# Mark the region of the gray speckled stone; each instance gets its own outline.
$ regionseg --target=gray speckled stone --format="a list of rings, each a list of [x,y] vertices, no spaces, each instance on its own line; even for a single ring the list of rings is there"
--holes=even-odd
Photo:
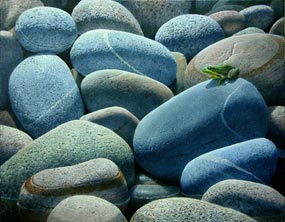
[[[98,158],[75,165],[44,170],[37,173],[25,181],[21,189],[18,202],[17,203],[21,220],[26,221],[46,221],[47,218],[52,209],[61,201],[71,196],[78,195],[87,195],[99,197],[112,203],[123,211],[126,210],[130,199],[128,191],[128,187],[124,177],[117,165],[110,160],[103,158]]]
[[[285,62],[284,59],[284,44],[285,42],[284,37],[268,34],[249,34],[247,35],[241,35],[229,37],[210,46],[203,50],[192,59],[188,65],[185,80],[185,85],[189,87],[206,80],[210,78],[209,76],[201,71],[202,67],[209,64],[213,65],[222,63],[226,63],[234,66],[240,69],[240,77],[244,78],[254,84],[259,91],[263,96],[268,105],[285,105],[285,85],[283,84],[285,80],[284,71]]]
[[[112,131],[100,125],[81,120],[74,120],[61,125],[35,140],[30,144],[21,150],[0,167],[0,204],[3,210],[0,214],[0,218],[7,215],[11,214],[10,209],[17,200],[21,186],[28,177],[42,170],[50,168],[74,165],[92,159],[101,157],[109,159],[118,165],[124,174],[128,183],[131,184],[134,180],[134,157],[131,149],[126,142]]]
[[[16,23],[15,30],[17,38],[21,44],[26,50],[37,53],[40,52],[49,52],[58,54],[68,49],[72,45],[75,40],[77,36],[77,32],[76,25],[74,21],[71,16],[66,12],[60,9],[51,7],[37,7],[28,10],[21,14],[18,19]]]
[[[232,209],[226,208],[213,204],[203,201],[190,198],[175,198],[167,198],[154,201],[145,205],[136,211],[129,222],[183,222],[220,222],[252,222],[256,221],[248,216]]]
[[[21,14],[26,10],[32,8],[40,6],[43,6],[43,3],[39,0],[20,0],[22,1],[16,0],[0,0],[0,30],[9,30],[15,26],[15,23],[19,16]]]
[[[125,108],[139,119],[143,118],[147,114],[154,109],[172,97],[173,95],[170,89],[161,83],[150,78],[121,70],[101,70],[90,74],[82,80],[81,89],[83,99],[87,108],[90,112],[99,110],[107,107],[118,106]]]
[[[280,148],[281,148],[285,149],[285,106],[271,106],[273,107],[269,107],[269,119],[268,128],[267,137],[271,140]]]
[[[222,11],[211,14],[211,15],[208,16],[218,22],[219,24],[223,29],[226,36],[230,36],[239,31],[240,31],[246,27],[246,23],[245,18],[242,14],[236,11],[230,10],[224,10],[226,11]]]
[[[188,0],[181,0],[177,1],[169,0],[144,0],[146,1],[138,0],[115,0],[119,2],[132,12],[139,22],[146,37],[153,39],[159,27],[169,20],[173,18],[182,14],[188,14],[192,6],[192,2]]]
[[[240,11],[241,14],[244,15],[244,16],[246,20],[247,26],[251,26],[261,28],[259,29],[265,30],[269,28],[271,26],[274,19],[274,11],[270,6],[264,5],[254,5],[256,6],[251,6]]]
[[[259,221],[269,221],[280,222],[284,221],[285,217],[285,198],[278,192],[272,188],[268,186],[258,183],[248,181],[240,180],[225,180],[216,184],[209,188],[205,194],[203,195],[202,200],[206,201],[225,207],[231,208],[238,211],[243,213]]]
[[[274,34],[279,35],[284,37],[284,17],[282,17],[273,24],[269,31],[270,34]]]
[[[106,127],[110,129],[120,136],[132,147],[133,141],[133,136],[137,125],[139,121],[134,115],[127,110],[121,107],[119,107],[113,106],[115,107],[110,107],[93,112],[85,115],[80,118],[82,120],[86,120]]]
[[[248,27],[234,34],[233,36],[248,34],[252,34],[261,33],[265,34],[265,33],[262,29],[255,27]]]
[[[23,132],[17,129],[8,126],[0,125],[0,165],[1,165],[6,161],[9,159],[22,148],[32,142],[33,140],[30,136]]]
[[[194,14],[187,14],[178,16],[168,21],[160,27],[155,36],[155,40],[166,46],[169,50],[183,53],[188,61],[192,58],[200,51],[210,45],[224,38],[224,34],[223,30],[219,24],[214,20],[206,16]]]
[[[9,104],[8,85],[8,83],[10,75],[15,67],[23,60],[23,51],[20,45],[17,40],[12,34],[11,32],[5,31],[0,31],[0,57],[1,55],[0,64],[0,110],[6,109]]]
[[[119,3],[109,0],[85,0],[79,2],[77,6],[73,9],[72,16],[77,26],[78,32],[80,35],[88,31],[96,29],[109,29],[123,31],[132,33],[140,35],[144,35],[139,24],[135,18],[130,11],[129,11],[123,6]]]
[[[124,216],[121,212],[116,206],[105,200],[97,197],[91,196],[79,195],[75,195],[77,196],[70,197],[60,202],[53,210],[50,214],[48,218],[47,222],[63,222],[61,221],[76,222],[80,221],[89,222],[128,222]]]

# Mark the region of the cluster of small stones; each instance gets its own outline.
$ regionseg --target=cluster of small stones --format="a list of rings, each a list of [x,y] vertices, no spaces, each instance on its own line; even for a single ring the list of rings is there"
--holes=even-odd
[[[285,222],[285,89],[284,54],[284,0],[251,0],[247,1],[217,0],[153,0],[149,1],[135,0],[0,0],[0,215],[0,221],[46,222],[77,221],[91,222],[169,222],[260,221]],[[227,64],[239,69],[239,78],[226,80],[221,84],[202,71],[204,67]]]

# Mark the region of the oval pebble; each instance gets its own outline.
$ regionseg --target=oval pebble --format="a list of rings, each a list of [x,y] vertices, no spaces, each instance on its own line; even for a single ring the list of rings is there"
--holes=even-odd
[[[94,72],[85,77],[81,85],[81,90],[84,101],[87,108],[90,112],[96,111],[107,107],[118,106],[126,109],[139,119],[143,118],[147,114],[154,109],[172,97],[174,96],[170,89],[161,83],[150,78],[121,70],[102,70],[100,71]]]
[[[264,138],[258,138],[235,144],[209,152],[202,155],[190,161],[185,167],[181,176],[181,190],[184,195],[194,197],[200,197],[213,185],[223,180],[230,179],[235,179],[246,180],[259,183],[268,184],[272,178],[275,172],[277,164],[278,154],[276,147],[272,142]]]
[[[225,36],[230,36],[239,31],[240,31],[245,28],[246,24],[245,17],[240,13],[236,11],[230,10],[227,10],[223,11],[219,11],[208,16],[213,19],[222,27],[225,34]]]
[[[137,162],[150,174],[163,180],[179,181],[183,169],[188,162],[202,154],[215,149],[253,138],[264,137],[267,129],[267,107],[262,97],[254,86],[246,80],[240,78],[235,81],[225,85],[217,86],[217,81],[205,81],[179,94],[163,104],[151,112],[140,121],[136,129],[134,137],[134,151]],[[239,115],[233,115],[233,113],[239,113]]]
[[[87,32],[82,35],[77,39],[72,48],[70,54],[72,63],[75,69],[80,73],[85,76],[92,72],[104,69],[118,69],[135,73],[148,76],[161,82],[169,86],[175,79],[176,75],[176,62],[170,51],[165,47],[157,42],[139,35],[120,31],[99,29]]]
[[[256,27],[248,27],[232,35],[234,36],[248,34],[264,33],[263,34],[265,33],[263,30]]]
[[[108,0],[85,0],[79,2],[73,10],[72,15],[77,27],[78,31],[80,35],[88,31],[96,29],[107,29],[123,31],[132,33],[140,35],[144,35],[139,24],[135,18],[125,7],[118,3],[114,1]]]
[[[60,9],[51,7],[37,7],[25,11],[25,12],[20,15],[16,23],[15,30],[17,38],[21,44],[26,50],[37,53],[42,52],[48,52],[57,54],[62,52],[68,49],[72,45],[75,40],[77,36],[77,31],[75,23],[71,16],[66,12]]]
[[[110,129],[120,136],[121,137],[132,147],[133,145],[133,136],[136,128],[139,121],[134,115],[127,110],[121,107],[113,106],[115,107],[110,107],[93,112],[85,115],[80,118],[82,120],[86,120],[106,127]]]
[[[274,11],[270,6],[266,5],[253,5],[255,6],[251,6],[240,11],[241,14],[244,15],[244,16],[246,20],[247,26],[251,26],[259,28],[263,30],[267,30],[272,24],[272,23],[274,20]]]
[[[249,34],[245,35],[233,36],[220,41],[204,49],[194,58],[189,63],[186,71],[185,84],[186,86],[190,87],[205,80],[211,78],[206,74],[201,72],[202,67],[209,65],[214,65],[224,63],[234,66],[240,69],[240,77],[244,78],[254,84],[263,96],[268,105],[285,105],[285,85],[282,83],[285,81],[284,68],[285,64],[284,59],[284,44],[285,42],[284,37],[268,34]]]
[[[22,148],[32,142],[33,140],[30,136],[23,132],[17,129],[8,126],[0,125],[0,165],[1,165],[9,159],[15,154]]]
[[[153,201],[150,203],[145,205],[136,211],[129,222],[154,222],[158,221],[163,222],[177,222],[181,221],[186,222],[217,222],[215,221],[224,222],[242,222],[240,221],[252,222],[256,221],[248,216],[232,209],[219,206],[218,205],[195,199],[182,197],[175,197],[171,198],[167,198]]]
[[[1,55],[0,64],[0,68],[1,72],[0,77],[0,110],[3,110],[9,106],[8,84],[10,75],[15,67],[23,60],[23,51],[20,45],[17,40],[13,35],[11,32],[5,31],[0,31],[0,51]]]
[[[203,194],[202,200],[219,205],[225,207],[231,208],[238,211],[243,213],[259,221],[282,221],[285,217],[285,201],[284,197],[278,192],[272,188],[268,186],[258,183],[242,180],[236,180],[232,179],[222,181],[210,187],[204,195]]]
[[[58,204],[49,215],[47,222],[63,222],[61,221],[76,222],[80,221],[89,222],[128,222],[124,216],[121,212],[116,206],[105,200],[97,197],[84,195],[76,195],[65,199]]]
[[[26,179],[36,173],[43,170],[51,168],[67,166],[78,164],[96,158],[106,158],[112,160],[122,171],[129,185],[134,182],[134,157],[131,149],[126,142],[112,131],[100,125],[81,120],[74,120],[61,125],[35,140],[30,144],[22,149],[0,167],[0,202],[4,210],[0,211],[0,218],[7,216],[16,211],[9,210],[14,207],[19,195],[20,188]]]
[[[170,20],[161,26],[157,32],[155,36],[155,40],[166,46],[169,50],[183,53],[188,61],[192,58],[200,51],[210,45],[224,38],[224,33],[221,27],[216,21],[212,19],[207,16],[199,15],[188,14],[178,16]]]
[[[128,203],[130,199],[127,184],[123,175],[117,165],[110,160],[103,158],[97,158],[76,165],[43,170],[33,175],[33,176],[26,180],[21,189],[18,202],[17,203],[21,220],[26,221],[45,221],[53,208],[61,201],[71,196],[78,195],[89,195],[99,197],[112,203],[123,211],[126,210]]]
[[[274,34],[279,35],[284,37],[285,36],[284,33],[284,17],[282,17],[273,24],[269,31],[270,34]]]
[[[80,93],[78,88],[67,65],[58,57],[55,55],[44,55],[42,54],[29,57],[23,61],[15,68],[10,77],[9,84],[9,93],[12,109],[23,127],[32,137],[36,138],[63,123],[71,120],[80,118],[84,112],[84,108]]]

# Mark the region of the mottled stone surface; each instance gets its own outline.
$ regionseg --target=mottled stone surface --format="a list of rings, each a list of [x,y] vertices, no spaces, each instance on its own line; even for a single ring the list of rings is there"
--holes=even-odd
[[[154,176],[164,180],[179,181],[182,170],[189,161],[200,155],[218,148],[254,138],[265,136],[267,128],[267,107],[261,95],[253,85],[244,79],[239,78],[237,80],[224,85],[218,86],[216,81],[205,81],[179,94],[163,104],[151,112],[140,121],[136,129],[134,137],[134,151],[137,162],[148,172]]]
[[[46,221],[47,218],[52,209],[60,202],[68,197],[76,195],[87,195],[99,197],[112,203],[123,211],[126,210],[130,198],[129,196],[127,184],[123,175],[117,165],[110,160],[103,158],[97,158],[76,165],[43,170],[37,173],[25,181],[21,189],[18,202],[20,216],[23,221]]]
[[[214,20],[207,16],[192,14],[178,16],[170,20],[161,26],[157,32],[155,36],[155,40],[166,46],[169,50],[183,53],[188,61],[192,58],[200,51],[210,45],[224,38],[224,34],[223,30],[219,24]]]
[[[106,127],[110,129],[120,136],[132,147],[133,141],[133,136],[136,128],[139,121],[134,115],[127,110],[121,107],[113,106],[115,107],[110,107],[93,112],[85,115],[80,118],[82,120],[86,120]]]
[[[121,70],[102,70],[89,74],[82,82],[81,87],[82,97],[87,108],[90,112],[99,110],[105,108],[115,106],[123,107],[129,111],[139,119],[143,118],[145,115],[165,102],[173,96],[173,94],[170,89],[161,83],[150,78]]]
[[[79,2],[77,6],[73,9],[72,16],[77,26],[78,32],[80,35],[88,31],[96,29],[107,29],[123,31],[132,33],[140,35],[144,35],[139,24],[135,18],[130,11],[129,11],[123,6],[119,3],[109,0],[85,0]]]
[[[254,222],[255,220],[237,211],[227,208],[223,207],[203,201],[190,198],[164,198],[166,199],[156,200],[140,208],[132,217],[130,222],[154,222],[158,221],[163,222],[202,222],[226,222],[230,221],[235,222]]]
[[[3,164],[0,168],[0,203],[3,210],[0,214],[0,219],[10,214],[9,210],[17,200],[21,186],[27,178],[40,171],[45,169],[73,165],[96,158],[106,158],[111,160],[119,166],[129,184],[133,183],[134,179],[134,157],[131,149],[125,141],[118,136],[112,131],[100,125],[81,120],[74,120],[61,125],[48,133],[35,140]],[[10,179],[12,176],[13,180]]]
[[[75,195],[77,196],[70,197],[64,200],[57,205],[51,213],[48,218],[47,222],[63,222],[61,221],[76,222],[80,221],[89,222],[128,222],[124,216],[121,212],[116,206],[105,200],[97,197],[91,196],[79,195]]]
[[[176,62],[170,51],[164,46],[157,42],[139,35],[120,31],[99,29],[87,32],[82,35],[77,39],[72,48],[70,54],[72,63],[75,69],[80,73],[85,76],[95,71],[106,69],[118,69],[148,76],[161,82],[169,86],[175,79],[176,75]]]
[[[206,201],[225,207],[231,208],[238,211],[243,213],[259,221],[272,221],[276,222],[280,221],[284,221],[285,217],[285,201],[284,197],[278,192],[272,188],[268,186],[258,183],[242,180],[235,180],[225,180],[218,183],[209,188],[205,194],[203,195],[202,200]]]
[[[246,180],[266,184],[268,184],[274,175],[276,169],[278,154],[276,147],[272,142],[264,138],[258,138],[235,144],[209,152],[202,155],[189,162],[184,169],[181,176],[181,190],[184,195],[196,197],[201,197],[207,190],[209,188],[216,183],[228,179],[235,179]]]
[[[224,63],[232,65],[240,69],[240,77],[244,78],[254,84],[264,97],[268,105],[285,105],[285,87],[283,83],[285,79],[284,74],[284,44],[285,40],[280,36],[268,34],[250,34],[248,35],[244,35],[229,37],[210,46],[203,50],[194,58],[191,61],[188,65],[186,73],[185,84],[189,87],[210,78],[207,74],[201,72],[202,67],[208,64],[214,65],[217,64]]]
[[[17,38],[21,44],[26,50],[37,53],[42,52],[49,52],[58,54],[68,49],[72,45],[75,40],[77,36],[77,31],[75,23],[71,16],[66,12],[60,9],[51,7],[37,7],[28,10],[21,14],[18,19],[16,23],[15,30]]]
[[[0,165],[1,165],[9,159],[22,148],[32,142],[33,140],[30,136],[23,132],[17,129],[8,126],[0,125]]]

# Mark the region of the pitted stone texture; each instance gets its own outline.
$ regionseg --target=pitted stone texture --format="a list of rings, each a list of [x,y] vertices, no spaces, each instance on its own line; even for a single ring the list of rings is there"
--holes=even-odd
[[[72,63],[75,69],[80,73],[85,76],[95,71],[106,69],[118,69],[148,76],[169,86],[175,80],[176,70],[176,62],[170,51],[164,46],[157,42],[139,35],[120,31],[100,29],[87,32],[82,35],[77,39],[72,48],[70,54]]]
[[[129,200],[128,187],[124,177],[117,165],[110,160],[103,158],[98,158],[75,165],[44,170],[37,173],[25,181],[21,189],[18,204],[20,216],[23,221],[29,221],[33,220],[42,221],[46,221],[47,218],[52,209],[61,201],[66,198],[75,195],[89,195],[102,198],[114,204],[123,211],[126,210]]]
[[[80,1],[78,5],[73,9],[72,16],[77,26],[78,32],[80,35],[88,31],[96,29],[107,29],[123,31],[132,33],[140,35],[144,35],[139,24],[135,18],[130,11],[129,11],[123,6],[119,3],[109,0],[83,0],[85,1]]]
[[[23,60],[23,51],[20,45],[17,40],[13,35],[11,32],[5,31],[0,31],[0,85],[0,110],[3,110],[8,107],[9,104],[8,85],[10,75],[15,67]]]
[[[22,148],[32,142],[33,140],[30,136],[23,132],[17,129],[8,126],[0,125],[0,165],[1,165],[9,159]]]
[[[258,183],[242,180],[235,180],[225,180],[218,183],[209,188],[205,194],[203,195],[202,200],[219,205],[225,207],[231,208],[238,211],[243,213],[259,221],[271,221],[273,222],[284,221],[285,217],[285,201],[284,197],[278,192],[272,188],[268,186]]]
[[[97,197],[92,196],[80,195],[75,195],[77,196],[70,197],[64,200],[57,205],[51,213],[48,218],[47,222],[63,222],[61,221],[76,222],[80,221],[89,222],[128,222],[124,216],[121,212],[116,206],[105,200]]]
[[[228,10],[224,11],[219,11],[208,16],[213,19],[222,27],[224,32],[226,36],[230,36],[239,31],[240,31],[246,27],[246,23],[245,18],[242,14],[236,11],[231,10]]]
[[[55,8],[51,7],[37,7],[28,10],[21,14],[18,19],[16,23],[15,30],[17,38],[21,44],[26,50],[37,53],[41,52],[60,53],[68,49],[72,45],[75,40],[77,36],[77,31],[75,23],[71,16],[66,12],[60,9]]]
[[[205,81],[179,94],[166,102],[151,112],[140,121],[136,129],[134,137],[134,151],[137,162],[150,174],[163,180],[179,181],[182,171],[187,163],[200,155],[213,150],[236,143],[254,138],[264,137],[267,129],[267,107],[261,95],[253,85],[244,79],[239,78],[237,80],[221,86],[217,86],[217,81]]]
[[[263,30],[267,30],[272,24],[274,20],[274,11],[270,6],[266,5],[254,5],[256,6],[251,6],[240,11],[241,14],[244,15],[248,27],[249,26],[257,27]]]
[[[113,106],[117,106],[125,108],[139,119],[143,118],[147,114],[171,98],[173,94],[170,89],[161,83],[150,78],[121,70],[103,70],[94,72],[85,77],[81,85],[81,90],[84,102],[87,108],[90,112]]]
[[[283,83],[285,81],[284,70],[284,38],[280,36],[267,34],[250,34],[244,35],[230,37],[216,43],[208,47],[202,51],[194,58],[190,62],[187,68],[185,82],[186,86],[190,87],[211,77],[201,71],[202,67],[209,64],[213,65],[223,63],[232,65],[240,69],[240,77],[244,78],[254,84],[263,96],[268,105],[285,105],[285,87]]]
[[[134,115],[127,110],[121,107],[115,106],[114,107],[110,107],[93,112],[85,115],[80,118],[82,120],[86,120],[106,127],[110,129],[120,136],[132,147],[133,141],[133,136],[136,128],[139,121]]]
[[[157,200],[145,205],[136,211],[129,222],[157,222],[155,221],[164,222],[202,222],[229,222],[227,221],[236,222],[252,222],[256,221],[248,216],[232,209],[226,208],[213,204],[203,201],[190,198],[184,198],[168,198]]]
[[[12,109],[24,129],[35,138],[36,138],[63,123],[72,120],[80,118],[84,112],[84,108],[80,93],[68,67],[58,56],[54,55],[43,54],[29,57],[23,61],[15,68],[10,77],[9,84],[9,93]]]
[[[177,16],[184,14],[188,14],[192,6],[192,2],[188,0],[181,0],[177,1],[169,0],[153,0],[149,1],[135,0],[115,0],[119,2],[132,12],[140,24],[142,29],[145,36],[149,38],[154,39],[155,34],[160,27],[166,22],[171,19]]]
[[[31,8],[38,7],[43,5],[42,1],[38,0],[20,0],[22,1],[16,0],[0,0],[0,30],[7,30],[7,31],[11,29],[15,26],[16,21],[21,14],[25,11]]]
[[[191,14],[177,16],[170,20],[161,26],[157,32],[155,36],[155,40],[166,46],[170,51],[175,51],[183,53],[188,61],[192,58],[199,52],[203,49],[212,44],[224,38],[224,33],[221,27],[216,21],[211,18],[207,16]]]
[[[46,169],[58,167],[74,165],[96,158],[106,158],[112,160],[122,171],[128,183],[131,184],[134,180],[134,157],[131,149],[126,142],[112,131],[100,125],[81,120],[74,120],[61,125],[35,140],[3,164],[0,168],[0,203],[5,203],[8,199],[11,202],[16,201],[18,197],[20,188],[23,183],[27,178],[40,171]],[[5,215],[5,211],[0,213]]]
[[[196,197],[201,197],[207,190],[209,188],[216,183],[228,179],[235,179],[246,180],[266,184],[270,182],[275,172],[277,164],[278,154],[276,147],[272,142],[264,138],[258,138],[235,144],[206,153],[190,161],[185,167],[181,176],[181,190],[184,195]]]

